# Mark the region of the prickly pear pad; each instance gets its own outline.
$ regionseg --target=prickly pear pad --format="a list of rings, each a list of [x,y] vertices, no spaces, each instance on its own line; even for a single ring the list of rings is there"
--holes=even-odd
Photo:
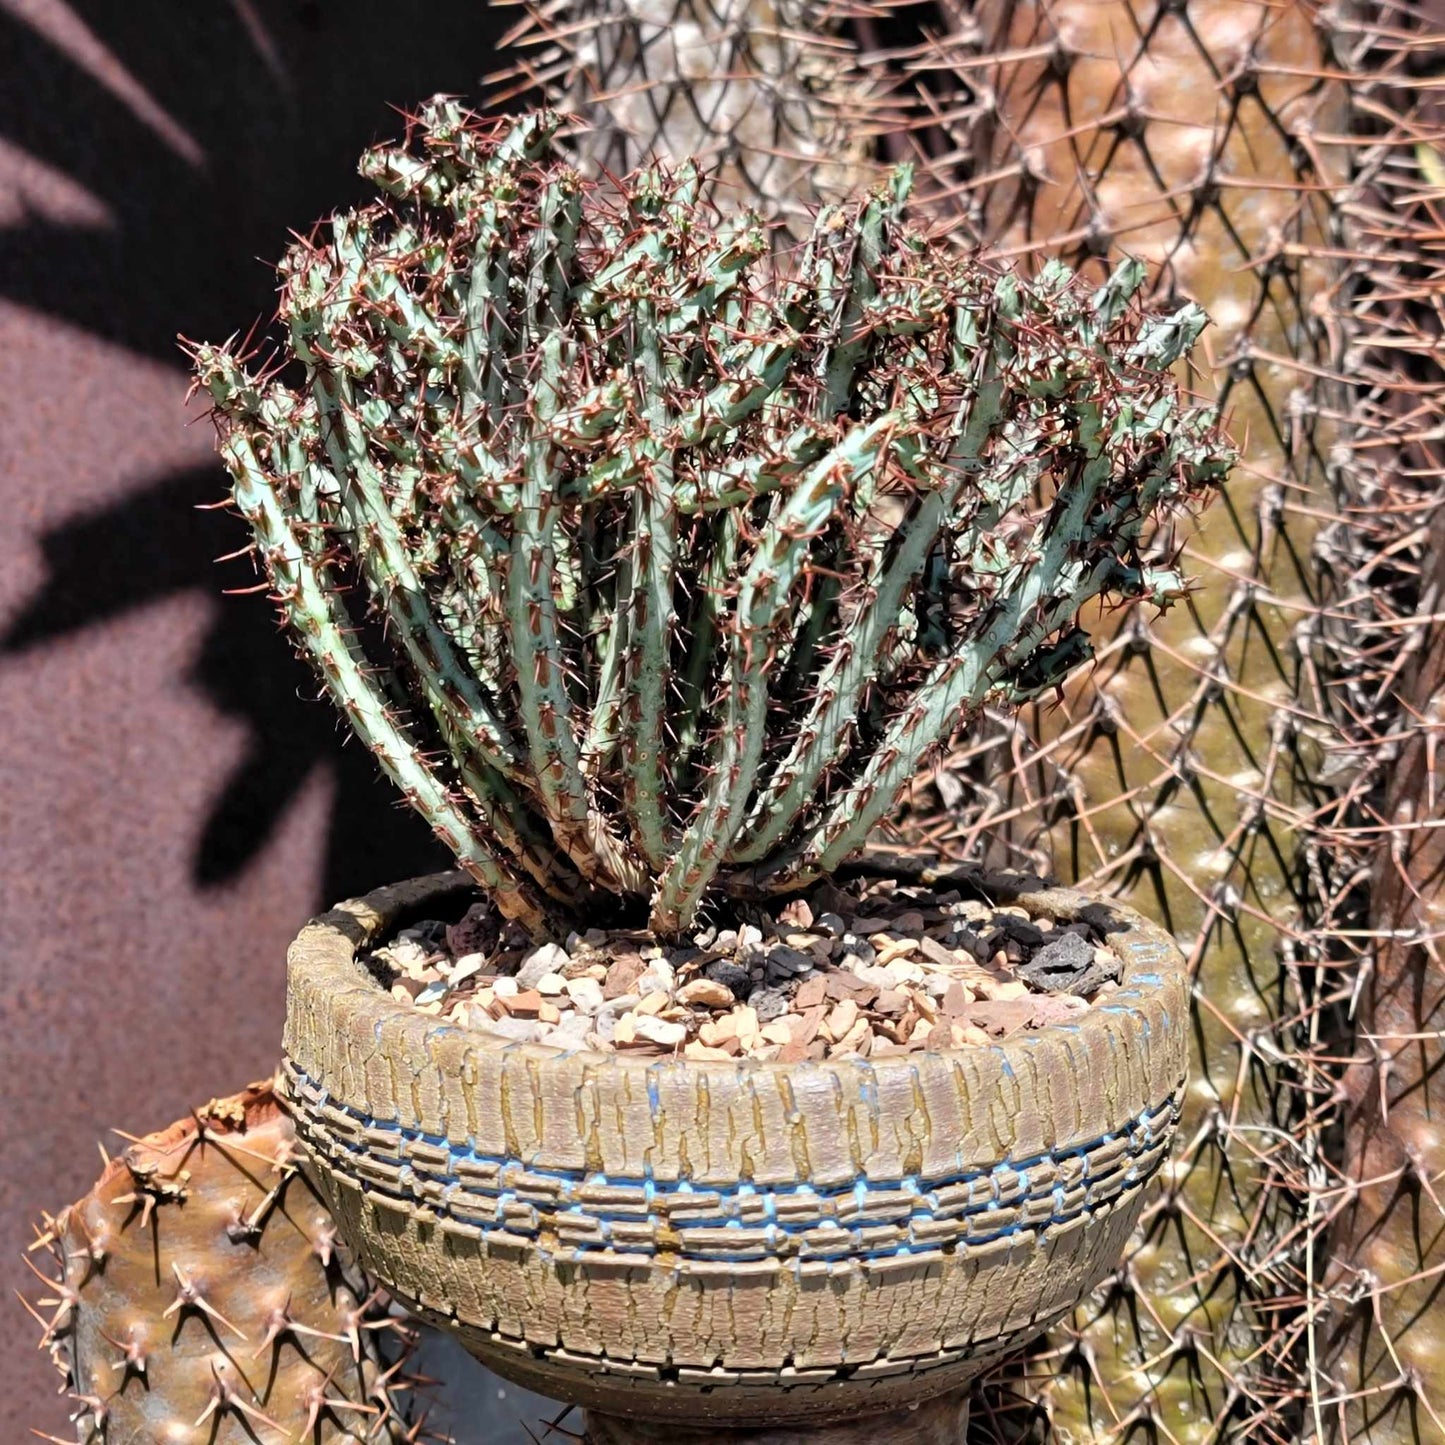
[[[407,1394],[411,1381],[398,1370],[411,1340],[356,1267],[320,1194],[300,1174],[295,1132],[267,1081],[208,1104],[161,1132],[132,1140],[86,1196],[46,1221],[34,1250],[57,1269],[37,1307],[46,1312],[44,1340],[72,1395],[76,1440],[107,1445],[284,1445],[300,1440],[329,1445],[350,1441],[394,1445],[418,1438]]]

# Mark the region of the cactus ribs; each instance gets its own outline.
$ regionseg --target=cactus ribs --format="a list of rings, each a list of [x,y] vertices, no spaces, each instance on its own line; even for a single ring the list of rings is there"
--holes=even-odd
[[[404,146],[373,150],[361,164],[387,197],[294,247],[283,266],[282,318],[304,377],[295,388],[224,347],[195,347],[198,372],[215,401],[235,496],[293,632],[359,736],[472,875],[535,936],[612,898],[647,908],[654,931],[675,937],[712,888],[744,897],[797,889],[831,872],[863,843],[938,739],[990,702],[1011,707],[1056,685],[1090,653],[1075,616],[1097,596],[1167,601],[1183,592],[1180,577],[1138,539],[1164,507],[1201,497],[1228,463],[1211,414],[1183,403],[1169,372],[1204,324],[1195,307],[1147,318],[1134,302],[1144,271],[1126,262],[1092,293],[1059,265],[1028,281],[961,256],[906,225],[907,170],[856,206],[827,208],[789,266],[778,265],[756,216],[717,220],[694,168],[646,170],[606,191],[584,182],[554,148],[559,119],[544,113],[489,127],[443,100],[424,108]],[[357,633],[356,583],[364,584],[391,659]]]

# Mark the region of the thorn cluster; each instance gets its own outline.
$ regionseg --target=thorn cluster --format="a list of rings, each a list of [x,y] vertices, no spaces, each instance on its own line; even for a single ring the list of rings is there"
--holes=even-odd
[[[32,1248],[54,1260],[54,1277],[30,1265],[48,1291],[28,1307],[73,1403],[74,1439],[85,1445],[292,1445],[296,1442],[399,1442],[419,1439],[420,1420],[403,1402],[414,1381],[400,1373],[410,1353],[410,1339],[357,1270],[335,1251],[332,1219],[292,1161],[294,1132],[267,1085],[255,1085],[233,1099],[217,1101],[161,1133],[133,1141],[85,1198],[45,1221]],[[395,1335],[400,1348],[380,1349],[380,1332]],[[238,1216],[252,1223],[241,1235],[233,1227]]]

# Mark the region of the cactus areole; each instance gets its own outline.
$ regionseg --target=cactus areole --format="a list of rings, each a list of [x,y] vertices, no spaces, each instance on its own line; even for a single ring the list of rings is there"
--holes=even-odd
[[[1058,265],[1029,280],[984,266],[905,223],[908,171],[859,203],[823,211],[805,245],[775,257],[755,216],[721,219],[701,201],[696,171],[648,169],[602,188],[583,181],[554,143],[560,117],[544,112],[491,125],[440,99],[422,108],[403,145],[369,151],[360,167],[383,197],[292,247],[281,266],[285,355],[252,371],[234,346],[195,346],[197,371],[214,401],[234,496],[291,630],[358,737],[498,906],[538,936],[615,898],[673,937],[715,896],[751,897],[805,887],[858,850],[938,739],[986,705],[1009,705],[1053,686],[1090,654],[1076,618],[1091,598],[1178,595],[1179,575],[1142,554],[1140,538],[1163,507],[1197,497],[1228,463],[1213,416],[1182,402],[1170,371],[1205,322],[1197,307],[1147,319],[1133,301],[1144,272],[1130,261],[1092,293]]]

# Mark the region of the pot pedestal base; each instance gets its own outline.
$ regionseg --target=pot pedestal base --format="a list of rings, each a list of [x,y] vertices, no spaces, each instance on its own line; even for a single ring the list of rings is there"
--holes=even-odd
[[[873,1414],[857,1415],[833,1423],[732,1428],[724,1422],[698,1428],[681,1426],[675,1421],[638,1420],[588,1411],[585,1423],[585,1445],[881,1445],[962,1445],[967,1428],[969,1391],[961,1390],[927,1400],[914,1407]]]

